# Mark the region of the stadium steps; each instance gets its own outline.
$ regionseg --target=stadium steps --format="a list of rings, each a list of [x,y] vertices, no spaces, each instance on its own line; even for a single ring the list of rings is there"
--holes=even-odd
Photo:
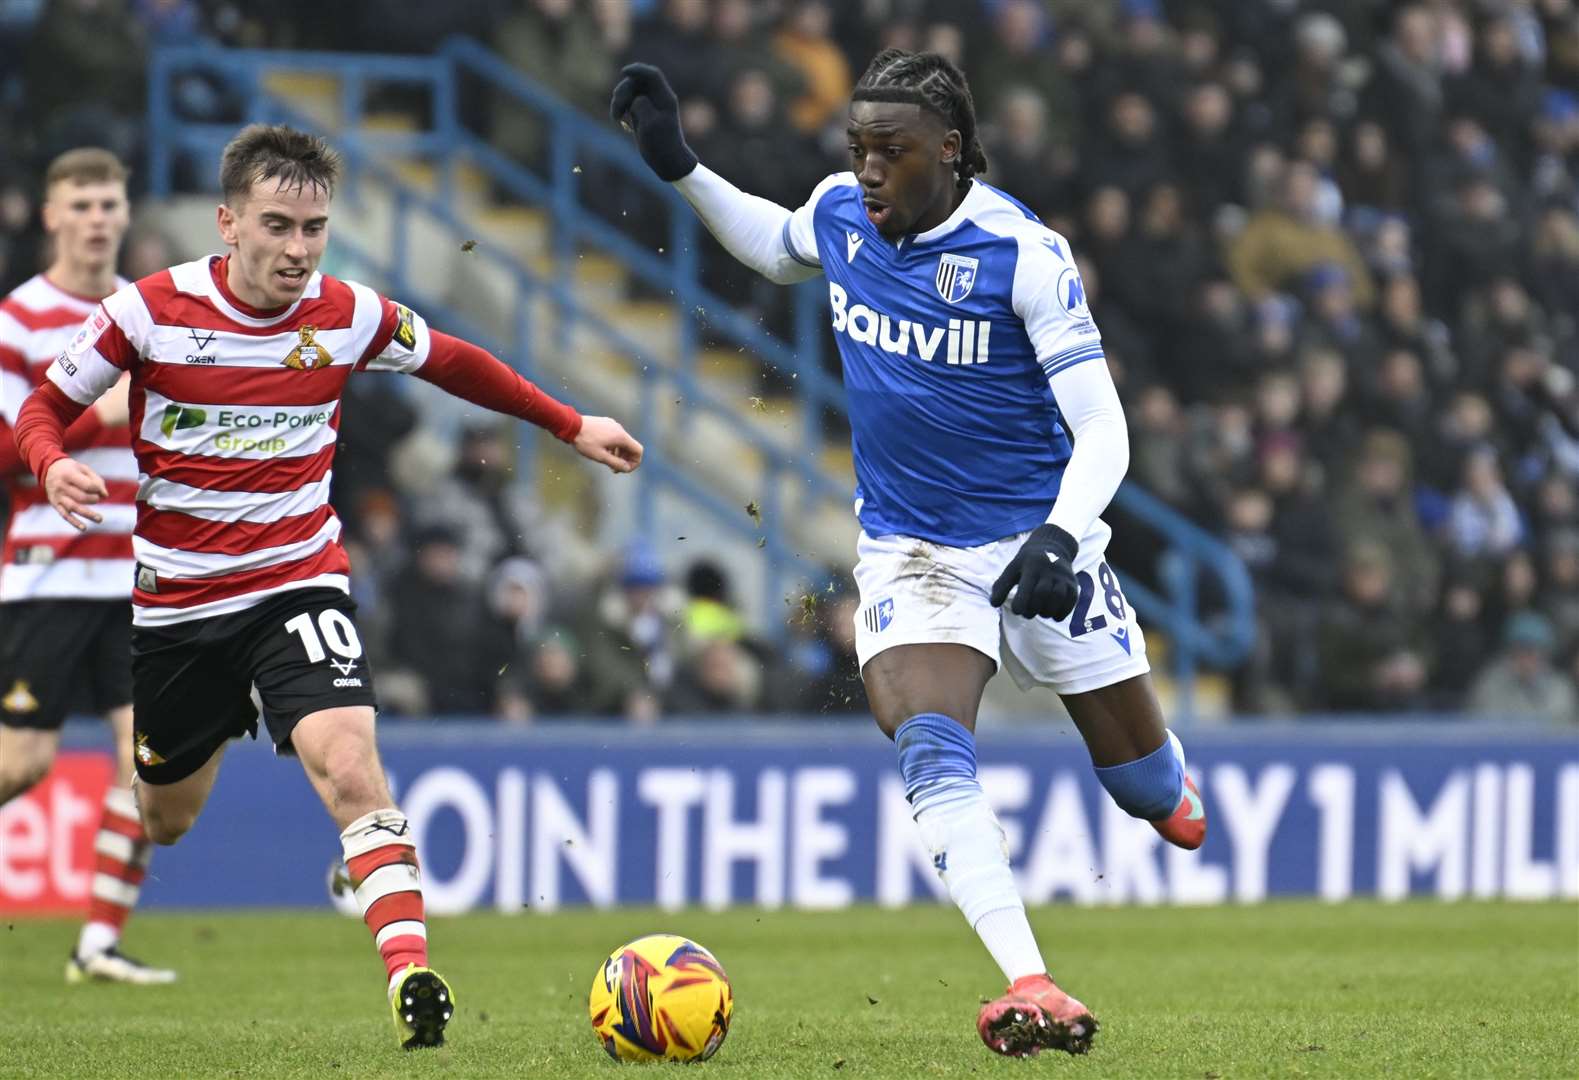
[[[388,163],[397,176],[404,182],[416,190],[428,195],[437,195],[439,191],[439,168],[432,163],[415,159],[395,159]]]
[[[264,74],[262,89],[266,94],[283,100],[325,130],[338,130],[342,124],[341,99],[341,81],[332,75],[282,70],[276,70]]]
[[[580,517],[594,489],[593,479],[588,470],[577,467],[567,467],[567,458],[553,450],[557,440],[548,432],[539,430],[535,436],[536,492],[538,499],[549,513],[569,513]]]
[[[742,409],[750,409],[748,398],[758,396],[761,378],[761,366],[757,358],[741,349],[708,348],[700,351],[696,359],[695,373],[715,391],[727,399],[738,401]]]
[[[472,214],[478,236],[469,238],[476,240],[479,246],[485,245],[495,247],[520,259],[535,261],[548,251],[551,237],[551,224],[548,212],[529,207],[502,205],[490,203]]]
[[[391,134],[417,134],[422,128],[416,118],[405,112],[366,113],[361,119],[360,130],[365,132]]]
[[[627,272],[624,264],[614,257],[595,252],[582,252],[577,254],[572,274],[578,300],[585,305],[607,314],[625,300],[628,291]],[[557,258],[545,249],[520,257],[538,276],[548,281],[556,281],[561,272]]]
[[[475,219],[492,206],[490,182],[485,173],[471,165],[462,163],[455,166],[454,183],[454,200],[461,212]],[[442,171],[439,164],[412,158],[391,159],[389,164],[399,178],[415,190],[433,197],[440,197],[442,193]]]
[[[1196,723],[1224,724],[1232,718],[1232,682],[1227,676],[1214,672],[1198,672],[1195,681],[1195,691],[1193,707],[1193,718]],[[1158,661],[1152,658],[1153,682],[1158,694],[1159,703],[1165,716],[1177,716],[1185,708],[1178,684],[1171,674],[1161,670]],[[1148,637],[1148,648],[1152,639]]]
[[[853,548],[856,530],[847,509],[828,512],[826,505],[806,497],[803,477],[787,472],[779,477],[777,489],[769,498],[768,476],[761,450],[741,438],[725,420],[700,410],[685,413],[681,396],[671,383],[656,401],[656,439],[650,432],[646,437],[670,464],[683,468],[744,517],[747,503],[778,506],[781,520],[763,524],[809,561],[843,564]],[[599,344],[592,333],[582,330],[572,335],[573,365],[540,363],[545,376],[550,369],[560,374],[559,385],[591,409],[629,418],[639,414],[637,360]],[[763,417],[764,432],[787,450],[793,449],[798,432],[787,413],[775,418],[770,412]],[[540,341],[537,355],[544,356],[549,343]]]
[[[739,436],[725,421],[701,412],[690,413],[685,429],[679,430],[680,396],[671,383],[658,402],[659,429],[665,433],[662,448],[669,459],[685,466],[722,498],[745,511],[746,503],[769,504],[762,451]],[[744,349],[705,349],[697,356],[695,374],[715,399],[738,403],[741,417],[788,455],[800,452],[804,427],[801,401],[792,397],[760,394],[761,363]],[[853,549],[858,530],[848,509],[807,496],[804,478],[787,472],[780,478],[775,500],[784,519],[774,524],[780,537],[805,559],[844,565]],[[670,366],[677,364],[677,315],[671,302],[631,301],[604,309],[613,324],[648,350],[652,360]],[[612,353],[598,336],[588,331],[572,336],[575,365],[594,400],[607,399],[605,389],[637,374],[635,360]],[[814,450],[842,485],[851,477],[848,446],[826,444]],[[580,287],[577,295],[589,299]]]
[[[647,300],[614,305],[603,314],[626,335],[638,342],[660,359],[670,363],[676,362],[678,336],[674,306],[667,302]]]
[[[835,443],[826,441],[821,451],[821,458],[824,469],[834,475],[849,480],[853,486],[853,451],[847,442]]]
[[[743,404],[746,408],[745,416],[763,436],[787,448],[798,448],[802,430],[802,410],[799,401],[793,398],[778,396],[765,396],[753,393],[745,397]]]

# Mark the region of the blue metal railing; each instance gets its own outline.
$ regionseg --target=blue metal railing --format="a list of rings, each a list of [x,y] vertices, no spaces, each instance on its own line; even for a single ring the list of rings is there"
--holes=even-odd
[[[469,162],[510,198],[550,210],[554,273],[542,274],[492,247],[476,250],[526,297],[547,297],[553,306],[555,345],[564,351],[576,326],[635,361],[641,372],[636,428],[650,447],[638,493],[638,517],[645,525],[654,521],[657,490],[667,489],[704,508],[737,536],[757,536],[738,510],[665,456],[658,440],[660,392],[677,392],[684,403],[681,425],[694,409],[717,418],[761,455],[765,471],[762,512],[770,520],[782,520],[776,502],[783,477],[795,477],[808,498],[848,505],[848,486],[830,479],[817,460],[823,414],[847,409],[843,386],[822,367],[826,317],[822,289],[815,281],[796,287],[793,346],[770,334],[702,285],[698,264],[704,229],[684,201],[647,168],[627,137],[575,110],[476,43],[456,37],[426,58],[181,47],[157,50],[150,65],[148,172],[154,195],[170,193],[179,159],[194,157],[211,166],[235,126],[178,119],[169,90],[176,75],[197,69],[226,82],[246,104],[246,119],[318,126],[269,93],[265,77],[276,70],[330,76],[338,81],[336,143],[350,164],[344,193],[354,202],[359,182],[371,178],[393,195],[395,210],[383,259],[336,239],[336,245],[442,321],[530,373],[533,365],[529,303],[517,303],[513,342],[499,342],[437,298],[413,289],[406,272],[410,217],[418,212],[463,236],[477,231],[454,210],[458,167]],[[1255,632],[1253,592],[1243,564],[1222,544],[1142,489],[1126,483],[1115,501],[1120,508],[1166,536],[1170,547],[1158,569],[1158,590],[1131,580],[1126,586],[1139,610],[1172,638],[1172,665],[1187,709],[1197,666],[1232,667],[1249,651]],[[710,392],[694,370],[704,317],[710,330],[793,377],[801,408],[800,450],[777,446],[742,417],[740,408]],[[659,363],[650,349],[578,299],[573,283],[575,258],[584,246],[610,253],[651,290],[675,296],[677,365]],[[545,121],[550,158],[546,177],[509,158],[462,122],[458,107],[460,86],[472,77]],[[668,212],[667,244],[655,254],[584,206],[579,188],[582,162],[617,172],[620,182],[650,193]],[[417,132],[383,132],[363,127],[370,88],[391,84],[419,87],[430,95],[431,126]],[[766,529],[766,611],[774,611],[786,580],[800,568],[780,533]],[[389,158],[419,158],[433,163],[439,180],[435,196],[416,190],[381,162]],[[1220,617],[1203,622],[1198,596],[1203,573],[1215,579],[1226,605]]]
[[[1244,563],[1219,541],[1151,493],[1129,481],[1122,484],[1113,505],[1163,532],[1171,542],[1158,567],[1161,593],[1131,578],[1123,586],[1142,615],[1166,629],[1173,643],[1170,658],[1181,704],[1188,710],[1192,701],[1196,674],[1199,664],[1225,669],[1235,667],[1253,648],[1256,630],[1253,586]],[[1225,610],[1222,617],[1205,624],[1200,618],[1199,585],[1203,572],[1215,577],[1224,594]]]

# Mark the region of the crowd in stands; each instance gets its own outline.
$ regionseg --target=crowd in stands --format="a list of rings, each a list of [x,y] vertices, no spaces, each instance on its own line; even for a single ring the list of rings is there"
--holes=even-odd
[[[775,0],[465,0],[439,5],[359,2],[254,6],[181,0],[43,0],[0,5],[0,137],[21,151],[0,163],[0,281],[13,286],[37,258],[32,185],[40,161],[90,130],[135,152],[144,58],[130,43],[204,35],[232,43],[418,52],[451,31],[469,32],[600,121],[620,64],[636,58],[663,66],[679,93],[686,136],[705,163],[748,190],[791,207],[845,162],[844,104],[865,62],[883,46],[943,51],[970,76],[990,167],[984,179],[1014,195],[1071,240],[1130,420],[1133,479],[1230,543],[1254,577],[1260,630],[1255,656],[1234,676],[1234,707],[1245,713],[1460,710],[1575,720],[1579,646],[1579,6],[1572,0]],[[825,601],[791,614],[789,647],[766,647],[730,606],[729,582],[704,558],[678,573],[640,544],[610,555],[598,589],[556,590],[533,546],[533,507],[517,505],[488,428],[464,436],[443,508],[413,504],[371,474],[336,499],[347,510],[384,693],[397,709],[492,713],[514,720],[571,710],[646,720],[668,712],[864,711],[851,649],[853,597],[830,575]],[[782,325],[782,296],[714,250],[705,269],[710,288]],[[542,160],[544,132],[500,102],[469,104],[501,148],[530,164]],[[1124,568],[1154,565],[1154,541],[1119,528],[1114,558]],[[197,110],[223,91],[200,84],[187,89]]]

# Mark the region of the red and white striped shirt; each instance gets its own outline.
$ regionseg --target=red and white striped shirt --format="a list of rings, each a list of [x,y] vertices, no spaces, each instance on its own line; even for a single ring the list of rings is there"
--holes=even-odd
[[[140,471],[135,528],[134,623],[155,627],[244,610],[271,594],[315,585],[348,590],[348,558],[340,542],[341,524],[328,502],[342,390],[353,370],[417,371],[429,357],[431,334],[422,318],[365,286],[314,273],[301,299],[282,311],[261,312],[238,301],[224,284],[225,259],[212,256],[148,276],[105,299],[46,375],[71,401],[90,404],[129,370],[132,445]]]
[[[36,480],[25,472],[7,478],[12,507],[0,560],[0,603],[42,599],[126,599],[131,591],[133,575],[133,532],[138,471],[126,427],[103,427],[91,413],[75,427],[83,439],[75,444],[73,455],[105,480],[109,497],[95,508],[105,520],[80,533],[55,513]],[[0,300],[0,438],[8,438],[23,403],[99,302],[66,292],[39,273]]]

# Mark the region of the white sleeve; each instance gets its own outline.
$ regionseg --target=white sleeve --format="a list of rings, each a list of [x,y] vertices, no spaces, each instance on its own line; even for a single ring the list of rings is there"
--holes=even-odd
[[[122,374],[138,362],[138,346],[133,342],[143,340],[138,330],[146,314],[131,285],[105,300],[89,317],[65,349],[46,369],[45,376],[72,400],[82,405],[91,405],[119,381]]]
[[[1062,369],[1103,356],[1100,334],[1087,307],[1083,285],[1067,241],[1055,231],[1038,226],[1026,229],[1020,237],[1012,297],[1013,308],[1022,321],[1044,374],[1050,378]]]
[[[1020,238],[1012,302],[1023,323],[1074,445],[1049,521],[1080,540],[1109,504],[1128,468],[1129,444],[1122,406],[1105,361],[1100,335],[1086,304],[1083,285],[1067,241],[1054,231],[1040,228],[1028,229]]]
[[[426,363],[432,343],[431,332],[423,317],[405,305],[383,296],[367,286],[357,282],[345,282],[352,290],[356,298],[352,327],[359,332],[356,340],[365,342],[357,359],[356,370],[388,371],[412,374]]]
[[[1048,382],[1074,446],[1048,521],[1080,540],[1106,508],[1127,472],[1130,452],[1126,421],[1117,391],[1105,361],[1064,366]]]
[[[674,184],[718,241],[740,262],[780,285],[810,279],[821,270],[813,226],[813,214],[818,201],[831,188],[854,180],[850,174],[834,174],[819,184],[805,205],[793,212],[771,201],[747,193],[700,164],[692,172]]]

